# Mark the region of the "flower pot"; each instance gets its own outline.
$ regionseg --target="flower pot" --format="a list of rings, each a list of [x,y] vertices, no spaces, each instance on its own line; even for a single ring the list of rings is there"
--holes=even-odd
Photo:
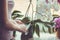
[[[24,33],[21,34],[21,40],[33,40],[33,27],[31,25],[28,29],[28,34],[27,35]]]
[[[27,40],[34,40],[34,38],[30,38]]]
[[[59,40],[60,38],[60,29],[59,27],[56,31],[56,36]]]

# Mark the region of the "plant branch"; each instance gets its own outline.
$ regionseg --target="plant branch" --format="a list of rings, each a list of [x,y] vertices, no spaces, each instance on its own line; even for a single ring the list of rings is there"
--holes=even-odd
[[[53,25],[53,22],[46,22],[39,19],[35,20],[31,21],[25,23],[27,24],[30,23],[34,24],[32,23],[41,23]]]

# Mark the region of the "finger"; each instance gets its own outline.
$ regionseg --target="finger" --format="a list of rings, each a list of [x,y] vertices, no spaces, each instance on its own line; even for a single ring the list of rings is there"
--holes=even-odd
[[[15,21],[19,24],[23,24],[24,23],[19,20]]]

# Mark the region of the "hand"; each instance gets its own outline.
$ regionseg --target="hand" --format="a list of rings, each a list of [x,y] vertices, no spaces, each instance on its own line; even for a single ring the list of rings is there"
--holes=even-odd
[[[18,31],[23,32],[27,32],[27,29],[25,24],[19,20],[16,20],[16,23],[20,26],[20,30]]]
[[[25,26],[22,25],[22,26],[19,31],[20,32],[24,33],[28,31]]]
[[[23,22],[19,20],[16,20],[16,23],[21,24],[23,24]]]

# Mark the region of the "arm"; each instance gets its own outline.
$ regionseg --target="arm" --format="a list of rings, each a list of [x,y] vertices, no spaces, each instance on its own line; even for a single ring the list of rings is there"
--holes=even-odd
[[[5,0],[0,0],[0,20],[3,20],[1,21],[6,22],[8,18],[7,19],[8,7],[7,3],[9,3]]]
[[[8,4],[7,0],[0,0],[0,17],[1,19],[0,20],[2,20],[4,27],[10,30],[19,31],[25,32],[26,30],[27,29],[23,27],[23,28],[18,27],[18,26],[10,21],[9,21],[8,17],[7,13],[8,15]]]
[[[22,32],[26,32],[27,30],[26,31],[26,27],[22,22],[23,25],[20,24],[20,25],[16,23],[12,23],[14,22],[8,20],[6,23],[6,28],[10,30]],[[22,27],[21,28],[21,26],[22,26]]]

